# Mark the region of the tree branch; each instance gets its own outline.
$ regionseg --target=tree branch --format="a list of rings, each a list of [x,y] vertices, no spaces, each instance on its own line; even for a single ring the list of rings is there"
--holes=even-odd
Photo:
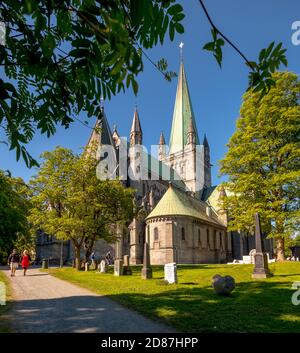
[[[230,45],[245,61],[252,70],[255,71],[253,66],[251,63],[236,45],[232,43],[232,41],[219,30],[214,23],[211,18],[203,2],[203,0],[199,0],[199,2],[210,24],[213,29]]]

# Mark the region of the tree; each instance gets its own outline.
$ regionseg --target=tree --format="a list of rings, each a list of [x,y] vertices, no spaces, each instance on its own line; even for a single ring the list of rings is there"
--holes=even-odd
[[[253,231],[253,214],[258,211],[262,217],[264,230],[276,241],[277,257],[279,261],[284,260],[285,241],[299,229],[300,201],[300,110],[299,102],[300,96],[300,83],[296,74],[288,72],[276,72],[272,77],[277,84],[260,100],[259,94],[252,91],[247,92],[244,96],[236,131],[231,138],[228,145],[228,151],[224,159],[220,162],[222,174],[228,174],[229,180],[225,184],[229,192],[225,202],[230,217],[229,230],[242,230],[248,232]]]
[[[89,255],[96,239],[101,238],[111,242],[117,238],[114,230],[117,224],[122,225],[131,217],[132,207],[132,190],[124,188],[118,180],[102,181],[96,178],[96,167],[97,161],[93,153],[85,153],[80,156],[67,149],[59,147],[52,152],[45,152],[42,156],[44,161],[38,173],[30,183],[33,190],[32,202],[34,206],[31,211],[30,220],[34,225],[36,230],[40,229],[62,240],[71,240],[74,246],[77,270],[81,268],[81,251],[85,244],[85,261]]]
[[[28,190],[24,181],[20,178],[14,178],[0,170],[0,245],[0,263],[6,260],[9,251],[18,244],[19,239],[22,238],[26,241],[21,242],[24,247],[29,243],[24,239],[28,239],[28,235],[29,227],[27,221],[27,216],[29,211],[30,203],[28,196],[29,196]]]
[[[138,89],[137,76],[143,69],[143,57],[150,61],[169,81],[175,74],[167,71],[167,62],[163,59],[155,63],[144,50],[151,48],[159,43],[163,44],[167,33],[172,41],[177,33],[184,33],[184,28],[181,23],[185,16],[181,5],[175,0],[70,0],[63,1],[53,0],[1,0],[0,5],[0,20],[6,25],[6,43],[0,46],[0,65],[4,66],[5,74],[0,81],[0,125],[5,131],[11,149],[15,149],[17,160],[22,156],[28,167],[38,164],[26,150],[26,145],[38,130],[49,137],[54,134],[58,125],[67,128],[83,111],[88,117],[101,115],[100,106],[101,96],[108,99],[122,90],[131,87],[136,95]],[[282,63],[286,65],[285,49],[273,43],[267,48],[261,51],[257,62],[248,60],[244,54],[216,27],[208,13],[203,1],[199,0],[212,28],[212,42],[205,44],[204,49],[212,52],[220,66],[222,61],[222,48],[226,42],[239,53],[250,69],[249,85],[265,94],[274,82],[269,75]]]

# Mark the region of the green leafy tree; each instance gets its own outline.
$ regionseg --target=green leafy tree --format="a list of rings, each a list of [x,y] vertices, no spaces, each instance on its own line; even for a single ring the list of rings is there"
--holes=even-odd
[[[23,241],[22,246],[24,246],[22,249],[17,246],[20,238],[28,239],[29,229],[27,221],[27,216],[29,211],[30,205],[28,188],[21,178],[14,178],[0,170],[0,263],[6,260],[9,252],[14,247],[18,248],[18,250],[24,250],[28,245],[28,241]]]
[[[33,137],[37,130],[49,136],[53,135],[59,125],[67,128],[80,112],[85,112],[88,117],[100,115],[100,97],[106,99],[131,86],[134,92],[138,91],[137,75],[143,70],[142,51],[164,41],[166,34],[173,40],[175,33],[183,33],[184,29],[180,22],[184,17],[182,6],[175,3],[175,0],[131,0],[69,0],[65,1],[49,0],[5,0],[0,2],[0,19],[6,24],[6,46],[0,45],[0,65],[4,66],[5,76],[0,82],[0,122],[6,131],[12,149],[16,149],[18,160],[21,155],[29,167],[38,163],[27,153],[25,146]],[[166,62],[154,64],[168,80],[172,77],[172,73],[166,71]]]
[[[71,150],[59,147],[54,152],[45,152],[42,156],[44,161],[37,175],[30,182],[33,192],[32,203],[33,207],[29,218],[36,230],[41,229],[47,233],[53,235],[62,240],[71,240],[74,246],[77,270],[81,268],[81,252],[85,246],[85,261],[89,256],[96,239],[101,238],[111,242],[117,238],[114,230],[118,224],[122,226],[131,217],[132,207],[132,189],[125,189],[119,181],[100,181],[96,176],[96,167],[97,161],[93,152],[85,153],[80,156],[73,154]]]
[[[272,79],[276,82],[276,86],[271,89],[261,100],[258,92],[249,91],[244,95],[236,130],[229,142],[228,151],[224,159],[220,162],[222,174],[228,175],[229,180],[226,184],[228,195],[225,201],[230,216],[229,229],[234,230],[238,229],[247,232],[253,231],[253,217],[256,211],[261,215],[264,230],[276,241],[277,257],[279,261],[284,260],[285,240],[289,242],[290,236],[299,230],[300,200],[300,110],[299,102],[300,96],[300,83],[296,74],[288,72],[277,72],[272,75]]]
[[[169,81],[175,74],[167,70],[167,63],[164,58],[155,63],[145,51],[159,43],[163,44],[167,35],[173,41],[176,33],[184,33],[182,21],[185,17],[182,6],[175,0],[25,0],[1,0],[0,5],[0,21],[4,22],[6,27],[6,44],[0,46],[0,65],[4,67],[4,74],[0,81],[0,126],[4,129],[11,149],[15,149],[17,161],[21,156],[29,167],[38,164],[27,151],[26,145],[38,131],[50,137],[55,133],[58,126],[67,128],[83,111],[88,117],[99,116],[101,95],[106,99],[131,86],[136,95],[138,89],[137,76],[143,69],[143,59],[147,58]],[[220,31],[212,20],[202,0],[198,0],[212,27],[213,40],[203,48],[212,52],[220,66],[222,61],[222,48],[226,42],[240,55],[250,69],[249,78],[249,85],[265,94],[274,83],[270,75],[282,64],[287,64],[285,53],[280,44],[273,44],[261,51],[257,62],[248,60],[244,54]]]

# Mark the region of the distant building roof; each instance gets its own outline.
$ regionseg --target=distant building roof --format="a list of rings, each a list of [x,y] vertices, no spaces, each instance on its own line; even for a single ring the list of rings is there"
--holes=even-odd
[[[171,185],[167,191],[146,219],[157,217],[168,216],[187,216],[195,218],[206,222],[225,227],[221,220],[220,221],[217,216],[213,211],[211,216],[206,215],[206,209],[207,205],[205,203],[190,196],[186,193],[177,188]]]
[[[207,201],[217,187],[217,185],[209,187],[206,187],[204,188],[201,196],[201,200],[205,202],[207,202]]]

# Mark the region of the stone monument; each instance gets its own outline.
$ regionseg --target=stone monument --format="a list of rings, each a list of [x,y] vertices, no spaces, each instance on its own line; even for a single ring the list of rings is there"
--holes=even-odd
[[[260,219],[258,212],[255,215],[255,239],[256,251],[254,255],[254,264],[255,264],[252,276],[252,278],[266,278],[271,276],[268,266],[268,260],[267,255],[264,251],[263,244],[261,236],[261,232]]]
[[[119,259],[115,259],[114,264],[114,274],[115,276],[119,276],[123,275],[123,260]]]
[[[152,277],[152,270],[150,264],[150,255],[149,246],[147,242],[145,242],[144,246],[144,250],[143,267],[141,273],[142,280],[143,279],[151,279]]]
[[[129,263],[129,255],[124,255],[123,271],[123,275],[132,275],[132,271]]]
[[[85,270],[86,272],[89,271],[90,267],[90,265],[87,261],[85,264]]]
[[[164,277],[165,281],[166,281],[171,284],[176,283],[177,283],[177,268],[176,263],[169,263],[164,265]]]
[[[100,274],[101,273],[106,273],[108,269],[108,266],[105,260],[101,260],[99,267]]]

